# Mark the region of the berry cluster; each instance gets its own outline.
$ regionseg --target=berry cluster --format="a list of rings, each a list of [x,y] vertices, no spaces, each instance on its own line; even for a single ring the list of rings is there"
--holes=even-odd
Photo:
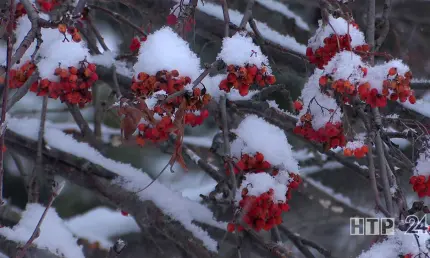
[[[145,124],[140,124],[138,125],[138,129],[139,133],[136,139],[137,144],[141,146],[143,146],[145,142],[145,139],[149,139],[153,142],[158,142],[167,140],[169,136],[169,133],[173,132],[175,130],[173,124],[173,122],[170,116],[164,116],[161,120],[156,123],[153,127],[146,126]]]
[[[176,133],[176,128],[173,124],[173,115],[183,104],[183,118],[184,123],[193,127],[202,124],[205,119],[209,116],[209,112],[201,109],[211,101],[211,95],[206,94],[206,89],[194,88],[192,93],[168,99],[167,101],[159,100],[152,110],[145,110],[150,113],[151,118],[155,113],[162,118],[157,123],[155,119],[147,125],[143,124],[138,125],[139,136],[136,138],[138,145],[143,145],[146,139],[156,142],[167,140],[169,133]],[[137,78],[133,78],[133,82],[131,88],[134,93],[137,97],[141,97],[145,99],[150,98],[154,98],[154,93],[164,91],[168,96],[184,89],[187,84],[191,83],[190,77],[186,76],[180,76],[177,70],[168,71],[164,70],[158,72],[153,76],[140,71]]]
[[[239,207],[246,212],[243,216],[243,222],[245,223],[258,232],[263,229],[267,231],[274,227],[274,226],[282,224],[282,212],[287,212],[289,209],[289,205],[284,202],[280,202],[276,203],[273,198],[274,194],[274,190],[271,188],[266,192],[258,196],[248,195],[248,189],[243,187],[242,194],[242,200],[239,201]],[[230,222],[227,227],[228,231],[232,232],[236,229],[239,232],[243,230],[243,225],[236,225]]]
[[[303,102],[300,100],[296,100],[295,102],[294,100],[293,106],[296,111],[301,111],[303,108]]]
[[[344,50],[349,50],[349,51],[353,50],[361,52],[369,52],[369,45],[364,45],[358,46],[353,49],[351,47],[351,36],[347,34],[338,36],[333,33],[331,36],[324,39],[324,46],[320,47],[314,51],[311,47],[308,47],[306,51],[306,55],[311,63],[315,64],[318,68],[322,69],[336,54]]]
[[[230,65],[226,68],[228,73],[227,78],[221,81],[219,87],[222,90],[226,92],[230,92],[231,88],[238,89],[241,96],[245,96],[248,94],[250,86],[255,83],[262,87],[266,86],[268,84],[273,84],[277,81],[275,77],[267,72],[267,68],[263,66],[260,70],[254,65],[246,65],[245,67]]]
[[[146,35],[141,37],[134,37],[131,42],[129,47],[130,51],[134,54],[136,54],[138,53],[142,43],[140,42],[145,42],[147,39]]]
[[[400,100],[403,104],[408,99],[411,104],[414,104],[416,101],[416,99],[410,86],[410,83],[412,79],[412,73],[409,71],[404,74],[405,75],[400,75],[395,67],[393,67],[388,70],[387,80],[384,80],[382,94],[388,97],[389,95],[390,100],[395,101]]]
[[[258,196],[248,194],[249,191],[247,187],[246,187],[242,189],[242,200],[239,201],[239,210],[243,211],[244,213],[243,221],[252,228],[259,232],[262,229],[269,230],[274,226],[282,223],[281,213],[289,210],[289,205],[285,202],[277,202],[273,199],[274,191],[272,188],[266,192]],[[253,155],[245,154],[241,154],[241,159],[235,163],[234,170],[234,174],[242,173],[246,174],[253,173],[269,173],[273,176],[275,176],[279,173],[279,169],[274,167],[267,161],[262,153],[257,152]],[[287,200],[291,199],[291,190],[297,189],[302,179],[297,175],[293,173],[289,173],[289,175],[293,180],[289,183],[287,192],[285,194]],[[232,232],[236,229],[239,231],[243,230],[242,225],[234,225],[234,223],[229,223],[227,230]],[[230,170],[227,162],[225,165],[226,173],[229,174]]]
[[[57,0],[37,0],[37,2],[40,6],[42,11],[45,12],[49,12],[53,10],[54,8],[60,4],[62,4]]]
[[[418,175],[420,176],[412,176],[410,179],[409,183],[412,185],[413,185],[413,191],[417,193],[419,198],[425,197],[426,196],[430,196],[430,177],[429,177],[426,182],[426,177],[422,175]]]
[[[16,70],[15,69],[11,69],[10,73],[9,88],[13,89],[21,87],[33,73],[36,69],[36,65],[30,61],[26,61],[20,68]],[[0,79],[0,84],[2,84],[5,82],[5,78],[1,76]],[[37,85],[37,81],[35,84]]]
[[[19,2],[18,4],[17,2],[15,13],[15,19],[14,19],[15,21],[14,28],[16,28],[16,22],[18,19],[28,13],[27,12],[25,9],[23,4]]]
[[[361,147],[353,148],[347,148],[349,147],[344,148],[343,152],[345,156],[350,157],[350,156],[354,156],[357,158],[362,158],[368,153],[368,149],[367,145],[362,145]]]
[[[248,154],[242,154],[241,159],[237,162],[235,164],[234,168],[234,172],[235,174],[239,174],[240,172],[247,173],[258,173],[265,172],[270,169],[272,168],[272,166],[268,161],[264,160],[264,156],[262,153],[258,152],[253,156],[252,156]],[[225,167],[227,175],[231,174],[230,173],[230,169],[227,162],[224,166]],[[278,170],[274,167],[274,174],[272,170],[272,175],[276,175]]]
[[[38,96],[43,96],[47,95],[51,98],[55,99],[60,98],[61,102],[66,102],[72,104],[78,104],[81,108],[85,106],[85,104],[91,101],[92,97],[91,90],[91,86],[98,80],[98,76],[96,72],[96,64],[86,62],[85,60],[80,62],[79,67],[71,66],[67,69],[59,67],[55,69],[54,73],[59,79],[58,83],[47,79],[40,80],[38,84],[33,84],[29,91],[36,92]]]
[[[309,140],[325,144],[329,148],[343,147],[346,143],[346,139],[343,132],[343,128],[342,123],[338,122],[339,123],[334,123],[330,122],[326,123],[324,127],[322,127],[317,130],[314,129],[312,125],[312,116],[309,112],[300,117],[301,125],[294,127],[294,133],[300,135]],[[334,112],[333,110],[330,111]]]
[[[72,36],[72,39],[73,41],[78,43],[79,42],[83,39],[82,38],[77,28],[75,27],[68,27],[64,24],[59,24],[58,27],[59,32],[63,34],[65,37],[65,39],[67,39],[65,35],[66,35],[66,32]]]

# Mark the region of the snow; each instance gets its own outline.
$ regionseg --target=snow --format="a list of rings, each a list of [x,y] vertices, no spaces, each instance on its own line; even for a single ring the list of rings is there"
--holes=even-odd
[[[38,52],[37,56],[42,58],[38,64],[40,76],[42,78],[46,78],[52,81],[58,80],[58,77],[54,75],[54,71],[61,62],[61,67],[76,66],[80,63],[78,62],[85,59],[85,57],[89,55],[88,50],[82,40],[80,43],[73,42],[70,35],[67,35],[69,41],[65,40],[63,35],[56,29],[41,28],[41,31],[43,43],[42,43]],[[28,32],[31,28],[31,23],[28,18],[28,16],[23,16],[18,20],[16,32],[17,38],[16,42],[14,45],[14,51],[16,50]],[[20,64],[22,64],[26,61],[30,60],[31,56],[35,50],[36,44],[34,41],[22,57]],[[14,65],[18,67],[21,65]]]
[[[398,257],[400,253],[404,255],[408,254],[412,254],[412,257],[420,257],[419,253],[426,252],[425,247],[427,246],[426,242],[429,238],[428,233],[424,233],[420,232],[416,234],[406,234],[399,230],[395,230],[394,235],[388,236],[386,240],[382,242],[374,244],[369,250],[362,253],[356,258],[387,258]],[[417,242],[419,242],[420,248],[417,243]],[[418,238],[414,237],[417,235]]]
[[[360,67],[365,67],[369,70],[370,69],[361,60],[360,56],[349,51],[343,51],[336,54],[328,63],[324,68],[325,74],[330,74],[333,80],[337,80],[341,79],[348,80],[353,84],[358,83],[363,76],[363,73]],[[384,72],[385,76],[388,70]],[[381,85],[382,87],[382,80]]]
[[[342,114],[334,98],[332,98],[320,92],[319,79],[323,75],[323,71],[319,69],[315,69],[315,71],[309,78],[302,91],[303,109],[299,112],[299,118],[308,112],[312,115],[312,125],[315,130],[317,130],[325,126],[329,122],[335,123],[341,121]],[[301,125],[300,119],[296,125]],[[334,110],[334,113],[329,112],[330,109]]]
[[[218,58],[223,60],[227,65],[244,66],[247,64],[252,65],[256,65],[258,68],[262,68],[262,66],[267,66],[269,74],[271,72],[268,59],[262,52],[260,47],[253,43],[252,38],[247,36],[240,32],[238,32],[231,37],[227,37],[223,39],[222,48],[220,54],[219,52]]]
[[[363,145],[364,147],[364,142],[359,140],[357,141],[353,141],[347,142],[346,146],[344,147],[352,150],[353,150],[361,148]]]
[[[371,217],[376,217],[377,215],[372,211],[366,208],[360,207],[355,204],[353,204],[350,198],[339,193],[336,193],[332,188],[328,187],[313,179],[305,176],[302,176],[303,179],[305,184],[309,184],[330,196],[335,200],[343,205],[351,208],[352,209],[357,210],[363,213],[363,214],[367,214]]]
[[[288,170],[290,172],[296,173],[299,171],[298,162],[293,157],[292,149],[283,130],[275,126],[270,124],[263,119],[255,115],[249,115],[240,123],[237,129],[231,130],[239,137],[231,143],[231,151],[233,156],[238,157],[243,153],[255,154],[257,151],[263,154],[265,158],[272,166],[276,166],[282,169]]]
[[[251,174],[246,174],[244,179],[236,195],[236,201],[240,201],[242,199],[241,192],[242,194],[242,189],[247,188],[248,190],[248,195],[258,196],[266,192],[271,188],[274,190],[274,194],[273,198],[274,202],[280,201],[285,203],[286,199],[286,194],[288,187],[284,184],[280,183],[272,176],[267,173],[253,173]]]
[[[194,81],[201,74],[200,60],[195,53],[190,50],[189,44],[185,41],[169,27],[164,27],[147,36],[146,41],[142,44],[137,61],[133,68],[137,72],[144,72],[151,75],[155,75],[158,71],[165,70],[171,71],[172,70],[178,70],[181,77],[182,76],[189,76]]]
[[[302,167],[300,170],[300,174],[303,175],[308,175],[327,170],[335,170],[341,168],[343,168],[343,166],[341,163],[334,161],[331,161],[327,162],[321,166],[313,165],[315,166],[310,166]]]
[[[337,34],[338,36],[348,34],[351,36],[351,45],[353,48],[357,46],[365,44],[365,38],[363,32],[356,28],[350,23],[349,23],[344,19],[340,17],[336,18],[330,15],[329,18],[329,24],[323,27],[322,20],[319,20],[319,27],[316,31],[314,35],[308,41],[308,47],[311,47],[314,51],[319,48],[324,46],[324,39],[331,36],[333,34]]]
[[[40,235],[33,243],[40,248],[46,248],[51,252],[58,255],[63,255],[67,258],[85,258],[81,247],[77,246],[77,240],[68,229],[61,218],[58,215],[54,208],[50,208],[47,213],[45,218],[40,228]],[[25,244],[31,236],[45,209],[46,208],[39,204],[32,204],[27,204],[26,208],[22,215],[21,219],[18,224],[11,228],[5,227],[0,229],[0,234],[10,240]]]
[[[116,211],[105,207],[97,207],[83,214],[71,218],[65,221],[65,224],[74,235],[79,238],[84,238],[92,243],[99,242],[103,248],[108,249],[115,243],[109,239],[129,233],[140,232],[140,228],[133,218],[132,216],[123,216],[120,211]]]
[[[212,251],[217,252],[217,242],[211,238],[208,233],[193,223],[194,220],[223,229],[225,229],[226,224],[215,220],[211,211],[203,205],[182,197],[157,181],[155,181],[151,186],[144,191],[139,191],[138,196],[141,201],[151,200],[165,213],[178,221],[197,238],[201,239],[207,248]],[[122,163],[106,158],[87,144],[78,142],[70,136],[57,129],[53,128],[51,123],[47,120],[45,132],[45,140],[49,146],[69,153],[78,157],[83,158],[95,164],[103,167],[120,175],[113,183],[118,185],[131,192],[137,192],[153,181],[148,175],[141,170],[133,167],[131,165]],[[39,119],[23,119],[9,118],[9,129],[23,136],[36,140],[38,133]]]
[[[310,30],[309,25],[298,15],[289,9],[288,5],[285,4],[278,1],[272,0],[256,0],[256,2],[270,10],[273,11],[280,13],[289,18],[294,19],[297,26],[302,29],[308,31]]]
[[[401,75],[403,75],[411,69],[399,59],[393,59],[393,60],[379,64],[375,66],[368,70],[367,76],[365,77],[363,82],[365,81],[369,82],[372,88],[376,88],[380,93],[382,90],[383,81],[387,79],[388,72],[390,68],[394,67],[397,68],[397,72]]]
[[[263,37],[268,40],[280,45],[297,53],[305,54],[306,50],[306,46],[297,42],[295,38],[288,35],[283,35],[276,31],[271,28],[265,23],[255,20],[257,28]],[[203,3],[205,4],[198,4],[197,9],[209,15],[221,20],[224,20],[222,6],[208,2]],[[236,10],[229,9],[228,11],[230,19],[230,22],[238,26],[239,26],[243,17],[243,14]],[[252,28],[247,23],[246,30],[252,32]]]
[[[425,151],[421,152],[416,162],[416,165],[414,173],[416,175],[423,175],[427,177],[430,176],[430,149],[426,148]],[[426,135],[427,144],[430,143],[430,138],[427,136]]]

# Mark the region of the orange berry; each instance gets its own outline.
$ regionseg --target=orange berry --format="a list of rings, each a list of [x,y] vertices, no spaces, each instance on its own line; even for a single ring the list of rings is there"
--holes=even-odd
[[[59,76],[63,79],[68,77],[68,71],[65,69],[61,69],[61,73],[60,71]]]
[[[64,33],[62,34],[66,33],[67,29],[66,25],[64,24],[59,24],[58,27],[58,31],[59,29],[60,33]]]
[[[364,153],[368,153],[368,146],[367,145],[363,145],[361,148],[361,149]]]
[[[388,75],[393,76],[397,74],[397,68],[393,67],[389,69]]]
[[[348,156],[346,157],[352,156],[352,150],[348,148],[345,148],[344,151],[344,156]]]
[[[319,83],[321,86],[325,86],[326,85],[328,81],[328,77],[326,76],[321,76],[319,79]]]
[[[142,147],[145,143],[145,139],[141,136],[137,136],[136,138],[136,142],[138,145]]]
[[[73,74],[72,73],[69,77],[69,82],[71,83],[75,83],[78,79],[77,75]]]
[[[78,71],[78,69],[76,67],[72,66],[70,67],[69,68],[69,73],[75,75],[77,75]]]
[[[415,104],[416,102],[416,97],[414,95],[410,95],[409,97],[409,101],[411,104]]]
[[[78,43],[78,41],[79,43],[82,39],[79,33],[76,33],[72,35],[72,39],[73,41]]]

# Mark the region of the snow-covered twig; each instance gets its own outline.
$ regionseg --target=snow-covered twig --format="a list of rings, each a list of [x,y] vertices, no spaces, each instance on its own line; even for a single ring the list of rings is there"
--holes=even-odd
[[[19,250],[16,255],[16,258],[22,258],[26,255],[27,250],[38,237],[39,237],[40,233],[40,228],[46,216],[48,211],[52,205],[57,196],[59,195],[64,185],[64,182],[60,183],[60,184],[53,186],[52,192],[49,199],[48,203],[35,229],[29,239],[22,248],[19,248]]]
[[[190,148],[185,144],[183,144],[182,147],[185,154],[195,163],[213,178],[215,181],[220,182],[224,179],[217,167],[216,167],[208,162],[205,161],[200,157]]]
[[[239,29],[243,30],[251,17],[252,17],[252,9],[255,3],[255,0],[249,0],[246,7],[243,17],[239,26]]]

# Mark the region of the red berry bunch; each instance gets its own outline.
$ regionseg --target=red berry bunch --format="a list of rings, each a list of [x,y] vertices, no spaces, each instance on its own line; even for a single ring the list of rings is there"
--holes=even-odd
[[[13,89],[21,87],[33,73],[36,69],[36,65],[30,61],[26,61],[19,69],[11,69],[10,73],[9,88]],[[5,77],[1,76],[0,77],[0,84],[3,84],[5,81]]]
[[[237,162],[235,164],[234,169],[234,173],[237,174],[241,172],[242,171],[245,173],[260,173],[265,172],[270,169],[272,168],[272,166],[268,161],[264,160],[264,156],[262,153],[258,152],[253,156],[248,154],[242,154],[241,159]],[[230,170],[228,164],[229,163],[225,163],[225,167],[227,175],[231,174],[230,173]],[[277,171],[277,168],[273,170]]]
[[[357,158],[362,158],[368,153],[368,149],[367,145],[363,145],[363,146],[356,148],[344,148],[343,152],[344,154],[344,156],[351,157],[349,156],[354,156]]]
[[[79,42],[83,39],[82,38],[77,28],[75,27],[67,27],[67,25],[63,24],[59,24],[57,27],[60,33],[64,34],[63,35],[66,35],[66,33],[70,34],[72,37],[72,39],[73,41],[78,43]],[[65,36],[65,40],[66,40],[66,36]]]
[[[247,65],[244,67],[230,65],[226,68],[228,73],[227,78],[221,81],[219,87],[221,91],[230,92],[231,88],[238,89],[241,96],[245,96],[248,94],[250,86],[255,83],[262,87],[272,84],[276,83],[276,78],[272,75],[267,72],[267,68],[263,66],[260,70],[254,65]]]
[[[306,51],[306,55],[311,63],[315,64],[318,68],[322,69],[336,54],[344,50],[352,50],[351,45],[351,36],[347,34],[338,36],[334,34],[324,39],[324,46],[320,47],[314,51],[311,47],[308,47]],[[361,52],[369,52],[369,45],[362,45],[354,48],[353,50]]]
[[[345,146],[346,142],[345,136],[343,132],[343,128],[342,123],[339,122],[335,123],[329,122],[325,124],[325,126],[317,130],[314,129],[312,125],[312,116],[309,112],[300,117],[301,125],[294,127],[294,133],[301,135],[307,139],[312,141],[321,143],[326,144],[326,147],[330,149],[331,148],[341,147]]]
[[[383,87],[382,94],[388,97],[389,95],[390,100],[395,101],[400,100],[403,104],[408,99],[411,104],[415,104],[416,100],[415,96],[413,95],[413,91],[411,90],[410,83],[412,79],[412,73],[409,71],[404,74],[405,75],[400,75],[395,67],[391,67],[388,72],[387,79],[383,83]]]
[[[153,142],[159,142],[164,141],[168,139],[170,133],[174,131],[175,129],[173,122],[170,116],[165,116],[153,126],[148,126],[144,124],[140,124],[138,125],[138,129],[139,133],[135,141],[139,144],[137,145],[143,146],[145,142],[145,139],[149,139]]]
[[[162,117],[161,121],[147,125],[141,124],[138,126],[139,134],[136,140],[139,145],[143,145],[146,138],[154,142],[160,142],[168,139],[169,133],[176,133],[174,128],[172,115],[176,112],[183,103],[185,103],[184,110],[184,123],[193,127],[202,124],[205,119],[209,116],[208,110],[203,110],[203,107],[208,104],[211,99],[210,95],[206,93],[206,89],[194,88],[191,94],[187,94],[173,98],[160,102],[154,106],[152,110],[147,110],[151,116],[157,114]],[[187,76],[180,76],[177,70],[168,71],[167,70],[158,71],[155,76],[140,72],[136,78],[133,78],[133,82],[131,88],[134,93],[137,97],[147,98],[151,98],[155,92],[163,91],[170,95],[175,93],[184,89],[187,84],[191,83],[191,78]]]
[[[242,194],[242,200],[239,201],[239,205],[240,209],[244,211],[243,219],[244,223],[245,223],[258,232],[263,229],[267,231],[273,228],[274,226],[282,224],[282,212],[287,212],[289,209],[289,205],[284,202],[275,202],[273,198],[274,194],[274,190],[270,189],[266,192],[258,196],[248,195],[248,189],[243,187]],[[235,229],[240,232],[244,229],[242,225],[234,225],[233,223],[229,223],[227,227],[227,231],[233,232]]]
[[[17,2],[15,13],[15,23],[14,25],[16,29],[16,22],[18,19],[28,13],[27,12],[25,9],[23,4],[19,2],[18,4]]]
[[[40,6],[42,11],[45,12],[51,12],[54,8],[60,4],[62,4],[57,0],[37,0],[37,2]]]
[[[297,174],[293,173],[290,172],[289,174],[290,176],[293,180],[288,184],[288,188],[286,196],[288,201],[289,200],[291,199],[291,192],[292,190],[296,190],[302,182],[302,181],[301,177]]]
[[[61,102],[66,102],[72,104],[78,104],[81,108],[92,99],[91,86],[98,80],[98,76],[96,72],[96,64],[86,62],[85,60],[80,62],[79,67],[71,66],[67,69],[59,67],[55,68],[54,75],[60,78],[58,82],[51,81],[47,79],[40,80],[38,85],[33,85],[30,89],[30,91],[37,93],[38,96],[43,96],[47,95],[51,98],[55,99],[60,98]]]
[[[411,177],[409,182],[413,187],[414,192],[416,192],[417,193],[419,198],[425,197],[426,196],[430,196],[430,178],[427,178],[427,181],[426,178],[426,177],[422,175],[418,175],[420,176],[413,176]]]
[[[294,101],[293,105],[295,110],[297,111],[301,111],[303,108],[303,102],[301,100],[297,100],[295,101]]]
[[[147,39],[146,35],[141,37],[134,37],[131,42],[129,47],[130,51],[134,54],[136,54],[138,53],[141,46],[141,42],[145,42]]]
[[[373,108],[380,107],[385,107],[387,103],[387,97],[384,95],[379,93],[377,89],[373,88],[371,88],[371,85],[367,82],[362,84],[358,86],[358,92],[360,99],[367,103],[368,104]]]

